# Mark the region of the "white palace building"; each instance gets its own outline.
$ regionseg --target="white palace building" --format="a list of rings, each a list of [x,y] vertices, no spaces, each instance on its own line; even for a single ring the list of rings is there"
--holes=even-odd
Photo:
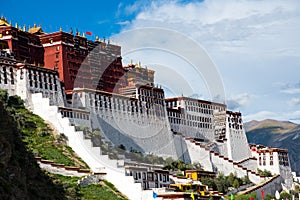
[[[146,154],[153,154],[165,157],[171,157],[182,160],[187,163],[200,163],[205,170],[227,175],[234,173],[241,177],[248,176],[251,181],[256,184],[263,182],[269,182],[263,186],[266,193],[274,194],[276,190],[291,189],[293,185],[293,180],[287,150],[271,148],[258,145],[249,145],[246,136],[241,113],[227,110],[227,105],[208,101],[181,96],[165,99],[164,90],[155,86],[153,78],[154,72],[143,67],[139,64],[126,67],[127,72],[126,78],[127,84],[123,84],[118,93],[109,92],[102,90],[88,89],[84,87],[74,87],[70,100],[59,77],[59,71],[36,66],[16,59],[9,50],[1,50],[0,61],[0,89],[7,90],[10,95],[18,95],[23,99],[28,109],[40,116],[55,127],[61,133],[67,136],[69,145],[90,167],[95,172],[99,171],[107,173],[107,180],[111,182],[123,193],[131,199],[148,199],[144,195],[141,184],[135,182],[133,177],[125,173],[124,160],[112,160],[102,153],[100,147],[94,147],[89,139],[84,139],[83,132],[77,131],[76,126],[87,127],[92,130],[100,129],[105,140],[116,146],[123,145],[128,149],[133,149]],[[257,174],[257,169],[268,170],[276,177],[264,177]],[[146,80],[134,74],[150,77]]]

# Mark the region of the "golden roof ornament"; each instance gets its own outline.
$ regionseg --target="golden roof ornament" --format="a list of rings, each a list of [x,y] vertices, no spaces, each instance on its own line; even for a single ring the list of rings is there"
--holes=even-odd
[[[23,26],[23,30],[25,33],[26,29],[26,25]]]
[[[96,41],[99,41],[99,37],[97,35],[96,37]]]
[[[132,65],[132,59],[130,59],[130,65]]]
[[[2,14],[2,16],[0,20],[0,26],[4,25],[5,26],[10,26],[10,25],[6,20]]]
[[[60,32],[62,32],[62,27],[60,27]]]
[[[16,22],[15,24],[15,28],[18,28],[18,23]]]
[[[71,28],[69,33],[72,34],[73,34],[73,32],[72,28]]]

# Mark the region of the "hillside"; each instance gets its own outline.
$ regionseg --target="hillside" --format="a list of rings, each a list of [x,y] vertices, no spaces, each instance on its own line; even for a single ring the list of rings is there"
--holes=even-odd
[[[32,153],[27,150],[27,148],[21,139],[22,132],[16,127],[18,127],[17,123],[11,115],[6,106],[6,95],[2,93],[0,96],[0,117],[1,115],[0,124],[0,150],[1,154],[0,159],[0,199],[66,199],[64,189],[59,185],[54,184],[49,177],[45,175],[36,162]]]
[[[7,97],[7,92],[0,90],[0,150],[1,154],[0,159],[0,199],[77,199],[102,199],[102,197],[109,200],[122,199],[126,199],[110,182],[103,181],[98,184],[93,184],[83,187],[77,186],[77,181],[80,177],[73,178],[56,175],[41,170],[34,157],[39,156],[45,159],[50,159],[61,164],[76,166],[82,168],[87,168],[87,166],[74,152],[71,148],[66,145],[66,138],[62,135],[54,134],[49,125],[44,122],[39,116],[33,114],[25,108],[20,98],[15,96],[11,97]]]
[[[298,166],[300,166],[300,153],[299,155],[300,147],[300,125],[291,122],[285,121],[268,120],[258,121],[253,121],[245,123],[246,134],[249,142],[250,143],[260,144],[272,147],[283,148],[288,149],[292,170],[300,174],[300,170]]]

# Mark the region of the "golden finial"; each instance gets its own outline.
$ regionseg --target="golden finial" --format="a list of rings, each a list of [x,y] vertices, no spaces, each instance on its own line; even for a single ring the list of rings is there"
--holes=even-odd
[[[132,59],[130,59],[130,65],[132,65]]]
[[[2,13],[1,18],[2,19],[4,19],[4,15]]]
[[[62,32],[62,27],[60,27],[60,32]]]
[[[138,68],[142,67],[141,66],[141,62],[139,61],[137,65]]]
[[[15,28],[18,28],[18,23],[16,22],[15,24]]]
[[[85,37],[85,33],[83,31],[82,37]]]
[[[23,26],[23,30],[25,33],[26,29],[26,25]]]
[[[71,27],[70,32],[70,34],[73,34],[73,31]]]
[[[9,25],[12,26],[12,21],[11,19]]]
[[[96,41],[99,41],[99,37],[97,35],[96,37]]]
[[[34,24],[34,28],[36,28],[37,27],[35,22]]]

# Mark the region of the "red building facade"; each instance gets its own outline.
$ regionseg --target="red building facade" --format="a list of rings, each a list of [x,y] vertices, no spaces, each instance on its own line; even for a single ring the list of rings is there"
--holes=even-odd
[[[72,31],[68,33],[61,30],[53,33],[44,33],[41,28],[35,25],[27,31],[25,26],[22,30],[18,26],[12,27],[3,16],[0,20],[0,40],[8,44],[8,48],[13,51],[16,60],[38,66],[57,71],[59,75],[60,80],[64,85],[67,94],[72,94],[73,88],[84,88],[98,90],[102,90],[108,92],[119,92],[119,88],[124,87],[126,83],[125,78],[122,78],[125,74],[126,69],[122,68],[121,47],[110,43],[111,42],[102,42],[97,39],[95,41],[89,40],[83,35],[81,36],[78,32],[74,35]]]
[[[0,20],[0,40],[8,41],[7,42],[8,46],[14,53],[14,55],[17,60],[38,66],[43,66],[44,64],[44,50],[39,38],[37,34],[34,34],[26,31],[26,27],[24,25],[23,29],[19,28],[18,26],[14,27],[10,24],[9,24],[3,16]]]
[[[125,70],[122,66],[121,57],[121,48],[118,46],[96,40],[97,41],[91,41],[77,33],[74,37],[72,33],[68,33],[61,31],[53,33],[40,35],[40,39],[45,51],[45,68],[56,70],[60,73],[60,80],[64,83],[67,93],[72,93],[73,88],[76,87],[103,90],[109,92],[116,90],[119,80],[124,74]]]

